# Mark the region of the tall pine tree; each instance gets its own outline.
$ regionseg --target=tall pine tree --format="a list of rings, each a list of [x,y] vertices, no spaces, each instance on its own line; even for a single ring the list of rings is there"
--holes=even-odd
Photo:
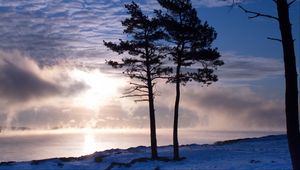
[[[108,42],[104,41],[104,45],[113,51],[118,53],[122,58],[121,62],[110,60],[106,62],[114,68],[124,68],[124,74],[135,81],[130,83],[131,87],[124,97],[138,97],[134,100],[137,102],[142,101],[148,101],[149,105],[150,129],[152,159],[158,159],[157,148],[156,131],[155,118],[154,99],[155,91],[154,93],[155,80],[171,70],[167,68],[162,68],[162,61],[165,56],[160,54],[160,47],[155,43],[164,37],[164,33],[160,28],[159,21],[155,18],[150,18],[144,14],[136,3],[133,2],[125,5],[131,17],[126,19],[121,23],[125,28],[124,33],[128,35],[129,40],[122,40],[118,43]],[[130,55],[130,58],[125,56]]]
[[[214,73],[218,66],[223,65],[223,61],[219,59],[220,55],[216,48],[211,47],[212,42],[216,39],[217,34],[215,30],[207,24],[207,22],[202,23],[200,19],[198,18],[196,10],[192,6],[190,0],[158,0],[159,4],[164,8],[161,10],[156,12],[168,36],[168,52],[172,61],[174,64],[175,70],[173,75],[169,77],[168,82],[176,84],[176,96],[174,110],[173,142],[174,160],[180,159],[179,153],[178,132],[178,121],[180,97],[180,86],[185,84],[190,81],[195,81],[203,84],[208,85],[218,80],[216,75]]]
[[[272,0],[275,4],[277,11],[277,16],[259,12],[253,11],[246,9],[240,5],[238,5],[244,12],[252,15],[247,18],[251,19],[261,17],[267,18],[278,22],[279,28],[281,35],[281,39],[275,38],[269,38],[267,39],[278,41],[282,44],[283,55],[285,72],[285,103],[286,125],[288,142],[289,148],[292,164],[294,170],[300,170],[300,141],[299,118],[298,93],[298,80],[294,42],[292,31],[292,25],[290,21],[289,11],[291,6],[297,1],[295,0]],[[233,4],[241,2],[240,1],[236,2],[235,0],[232,0]]]

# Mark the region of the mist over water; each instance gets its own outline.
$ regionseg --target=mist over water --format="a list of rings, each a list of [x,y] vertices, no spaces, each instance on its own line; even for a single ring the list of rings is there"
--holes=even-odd
[[[146,129],[69,129],[67,130],[32,131],[4,132],[0,133],[0,162],[7,161],[25,161],[58,157],[77,157],[83,155],[90,154],[96,151],[101,151],[114,148],[124,149],[141,145],[146,146],[150,146],[149,137],[149,131]],[[179,132],[180,136],[179,140],[180,144],[190,144],[194,143],[201,144],[211,144],[217,141],[220,141],[232,139],[254,137],[259,137],[268,135],[281,134],[286,132],[274,131],[244,131],[240,132],[228,131],[204,131],[192,129],[181,129]],[[172,129],[158,129],[157,134],[157,141],[159,146],[168,145],[172,143]]]

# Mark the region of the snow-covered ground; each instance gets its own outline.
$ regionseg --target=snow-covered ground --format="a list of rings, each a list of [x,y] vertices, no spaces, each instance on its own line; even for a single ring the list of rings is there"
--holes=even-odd
[[[166,169],[185,170],[246,170],[284,170],[291,169],[291,163],[289,155],[286,136],[284,135],[277,135],[275,136],[269,136],[265,137],[221,142],[211,145],[198,145],[194,144],[182,146],[180,147],[181,154],[185,159],[178,161],[173,161],[169,159],[172,157],[172,146],[167,146],[159,147],[159,156],[165,157],[158,161],[153,161],[149,159],[150,155],[150,148],[141,146],[124,150],[118,149],[107,150],[102,152],[97,152],[91,155],[75,158],[56,158],[44,160],[40,160],[25,162],[4,162],[0,163],[0,170],[81,170],[130,169],[141,169],[162,170]]]

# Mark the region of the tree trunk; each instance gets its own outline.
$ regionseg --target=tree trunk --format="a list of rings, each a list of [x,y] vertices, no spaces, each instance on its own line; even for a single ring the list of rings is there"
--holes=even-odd
[[[147,59],[146,57],[147,67],[147,81],[148,93],[149,107],[150,125],[150,130],[151,148],[151,157],[152,159],[156,159],[158,158],[157,147],[156,130],[155,113],[154,102],[154,98],[152,80],[151,75],[149,57],[148,59],[149,54],[148,49],[146,49],[146,53]]]
[[[300,136],[299,129],[298,106],[298,99],[297,76],[297,72],[296,67],[294,46],[290,22],[289,17],[289,8],[287,0],[277,0],[277,8],[280,28],[282,41],[283,53],[284,57],[285,75],[286,91],[285,102],[286,120],[287,134],[290,153],[291,158],[293,167],[294,170],[300,170]]]
[[[150,130],[151,146],[151,151],[152,155],[151,157],[152,159],[156,159],[158,158],[157,149],[156,131],[155,114],[154,104],[153,93],[152,84],[150,81],[150,87],[148,81],[149,95],[148,93],[149,102],[149,106],[150,122]]]
[[[180,159],[179,152],[178,134],[178,117],[179,111],[180,93],[180,65],[177,66],[176,77],[176,96],[175,100],[174,115],[173,133],[173,158],[174,160],[178,160]]]

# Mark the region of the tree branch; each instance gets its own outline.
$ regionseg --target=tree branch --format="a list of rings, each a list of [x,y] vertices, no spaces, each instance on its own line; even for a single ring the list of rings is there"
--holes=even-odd
[[[137,99],[139,100],[134,100],[134,102],[141,102],[150,101],[147,99]]]
[[[277,41],[282,42],[282,40],[277,38],[267,37],[267,39]]]
[[[134,87],[128,88],[126,92],[123,94],[130,94],[136,91],[139,87],[135,86]]]
[[[259,17],[264,17],[274,19],[278,21],[279,21],[279,18],[276,17],[271,15],[261,13],[252,11],[250,11],[246,9],[240,5],[237,6],[241,9],[246,13],[253,14],[253,16],[250,16],[247,18],[251,19]]]
[[[148,93],[148,91],[146,90],[142,90],[143,88],[144,87],[134,86],[133,87],[128,89],[129,90],[124,93],[125,94],[130,94],[136,91],[143,93]]]
[[[135,90],[143,93],[147,93],[149,92],[145,90],[141,90],[140,88],[138,88]]]
[[[122,98],[131,97],[144,97],[149,95],[147,94],[134,94],[130,95],[126,95],[120,97]]]
[[[169,76],[153,76],[153,80],[156,79],[169,79],[171,77]]]
[[[148,88],[148,86],[136,83],[130,82],[130,85],[134,85],[139,87],[140,88]]]
[[[288,7],[289,7],[297,0],[294,0],[288,3]]]

